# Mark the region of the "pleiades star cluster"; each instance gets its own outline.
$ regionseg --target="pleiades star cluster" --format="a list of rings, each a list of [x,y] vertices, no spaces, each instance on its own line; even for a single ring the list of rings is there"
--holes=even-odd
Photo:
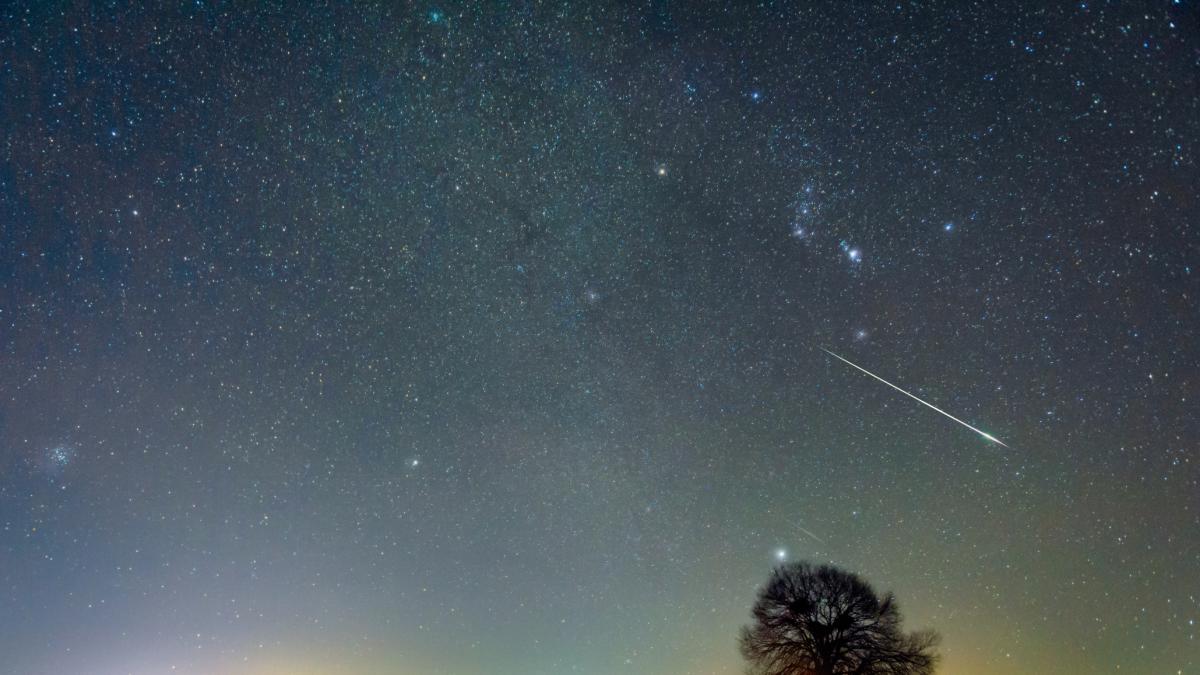
[[[743,672],[736,640],[760,584],[780,561],[832,562],[898,594],[908,627],[941,631],[944,674],[1200,672],[1200,13],[1194,0],[1041,2],[223,2],[14,2],[0,12],[0,674],[693,675]],[[829,350],[1006,444],[994,443],[830,356]]]

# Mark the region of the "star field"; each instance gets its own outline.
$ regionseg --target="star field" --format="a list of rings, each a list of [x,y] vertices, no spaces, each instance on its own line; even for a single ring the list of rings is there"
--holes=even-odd
[[[690,674],[743,672],[735,637],[772,565],[789,560],[833,562],[897,593],[909,625],[942,632],[943,673],[1200,673],[1199,210],[1200,15],[1194,2],[670,3],[194,3],[171,6],[16,2],[0,9],[0,625],[0,673]],[[1005,442],[1002,448],[826,355],[825,347]]]

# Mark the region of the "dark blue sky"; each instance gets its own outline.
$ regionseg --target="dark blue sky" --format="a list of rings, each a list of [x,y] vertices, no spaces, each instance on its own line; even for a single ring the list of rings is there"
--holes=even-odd
[[[582,3],[327,5],[315,3],[13,3],[0,10],[0,620],[0,673],[557,673],[674,675],[741,672],[735,636],[771,566],[780,560],[832,561],[898,593],[910,625],[942,632],[945,673],[1189,673],[1200,667],[1200,469],[1197,454],[1200,52],[1195,2],[1135,3]],[[1001,448],[820,351],[824,346],[1009,444]]]

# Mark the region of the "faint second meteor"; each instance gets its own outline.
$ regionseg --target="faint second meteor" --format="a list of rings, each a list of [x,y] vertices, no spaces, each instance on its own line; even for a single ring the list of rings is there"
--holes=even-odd
[[[908,392],[829,350],[822,347],[820,349],[830,355],[896,390],[975,432],[988,440],[996,443],[1004,447],[1008,448],[1009,446],[999,439],[975,427]]]

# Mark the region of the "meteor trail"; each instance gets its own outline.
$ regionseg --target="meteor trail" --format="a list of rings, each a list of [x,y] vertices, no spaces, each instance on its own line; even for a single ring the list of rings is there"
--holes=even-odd
[[[996,443],[1004,447],[1008,448],[1009,446],[999,439],[975,427],[908,392],[825,348],[820,347],[821,350],[847,364],[896,390],[958,423],[970,429],[988,440]]]
[[[794,525],[798,530],[812,538],[817,541],[823,544],[827,544],[827,542],[810,531],[799,525]]]

